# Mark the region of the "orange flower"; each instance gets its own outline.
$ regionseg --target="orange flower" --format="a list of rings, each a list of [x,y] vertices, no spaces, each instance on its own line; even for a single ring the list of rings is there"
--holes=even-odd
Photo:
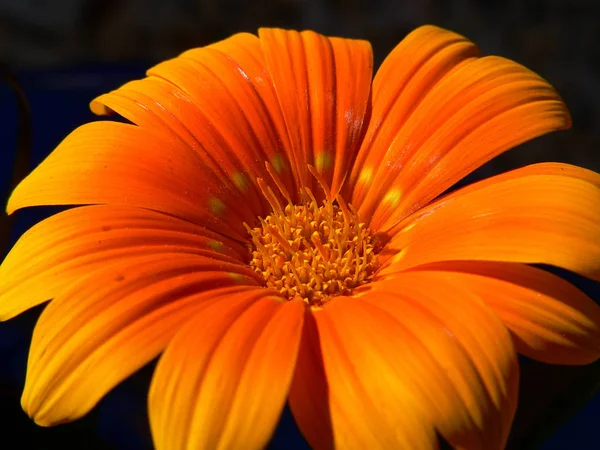
[[[48,218],[23,234],[0,268],[0,317],[3,321],[51,298],[33,333],[22,407],[42,426],[84,416],[106,392],[162,352],[149,392],[149,417],[157,449],[261,448],[269,441],[286,399],[303,434],[314,448],[436,448],[437,433],[457,448],[494,450],[504,447],[517,403],[518,369],[515,351],[548,363],[586,364],[600,357],[600,308],[574,286],[528,263],[549,264],[600,280],[600,175],[578,167],[555,163],[530,165],[439,196],[463,177],[498,154],[529,139],[570,125],[569,113],[552,87],[524,67],[496,56],[478,57],[475,44],[451,32],[427,25],[411,33],[389,55],[372,81],[372,53],[368,42],[271,29],[237,35],[208,47],[195,49],[150,69],[146,79],[131,82],[93,101],[92,108],[98,115],[116,112],[134,124],[101,121],[79,127],[14,190],[7,212],[34,205],[81,205]]]

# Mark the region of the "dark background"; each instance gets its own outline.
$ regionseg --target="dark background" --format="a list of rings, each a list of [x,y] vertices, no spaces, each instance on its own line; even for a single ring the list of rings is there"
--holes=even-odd
[[[574,163],[600,172],[600,0],[510,0],[500,1],[450,0],[373,0],[272,0],[268,1],[216,0],[0,0],[0,60],[13,70],[29,100],[33,123],[31,169],[73,128],[94,118],[86,107],[92,98],[133,78],[139,78],[149,66],[189,48],[213,42],[240,31],[255,32],[260,25],[313,30],[326,34],[368,39],[373,45],[377,64],[411,29],[428,22],[455,30],[476,42],[485,54],[498,54],[518,61],[547,78],[560,92],[573,115],[573,129],[537,139],[501,156],[477,172],[473,179],[538,161],[553,160]],[[152,367],[146,368],[110,393],[92,413],[77,422],[48,429],[35,426],[21,410],[19,404],[31,331],[43,307],[38,308],[0,326],[0,427],[3,449],[146,449],[150,447],[145,398]],[[600,363],[584,368],[557,367],[522,360],[521,403],[509,445],[510,449],[583,450],[600,448],[600,436],[596,429],[600,421],[600,394],[587,403],[600,379]],[[0,192],[3,202],[9,189],[18,125],[15,96],[6,85],[0,86]],[[287,411],[272,443],[274,449],[306,448]],[[43,208],[18,213],[11,242],[32,224],[56,210]],[[600,302],[599,285],[563,272],[563,274]],[[0,247],[0,259],[7,251]]]

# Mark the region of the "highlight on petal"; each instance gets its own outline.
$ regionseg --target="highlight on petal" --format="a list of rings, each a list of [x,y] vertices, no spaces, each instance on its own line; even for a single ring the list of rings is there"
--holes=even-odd
[[[193,255],[209,257],[221,264],[221,269],[227,271],[244,263],[247,256],[247,249],[235,241],[192,223],[154,211],[126,206],[97,205],[74,208],[57,214],[37,224],[21,236],[0,266],[0,320],[7,320],[36,305],[56,297],[70,284],[109,265],[120,263],[142,255],[180,254],[182,258]],[[256,283],[262,282],[251,270],[246,269],[246,277],[254,278]]]
[[[421,79],[418,72],[414,75],[421,97],[417,103],[406,111],[376,113],[378,106],[374,104],[374,112],[362,151],[364,163],[354,169],[352,180],[357,183],[364,170],[371,170],[370,183],[362,188],[358,186],[352,201],[363,218],[374,228],[385,230],[425,205],[472,171],[499,154],[521,143],[554,130],[568,128],[571,124],[569,114],[559,96],[549,84],[534,73],[512,61],[493,56],[476,59],[465,57],[473,51],[463,41],[464,50],[460,53],[460,37],[448,31],[427,28],[415,31],[416,36],[399,46],[389,57],[394,59],[404,55],[410,62],[414,50],[410,46],[432,46],[436,44],[445,50],[430,61],[443,56],[446,72],[432,83],[427,78]],[[398,85],[392,72],[389,70],[375,79],[393,86],[390,91],[373,96],[375,102],[404,104],[406,95],[394,88]],[[380,127],[390,131],[384,142]],[[376,145],[368,139],[372,135],[380,138]],[[389,120],[394,128],[385,128]]]
[[[294,166],[299,186],[309,187],[315,194],[321,191],[313,185],[315,180],[308,171],[308,165],[314,166],[330,186],[332,195],[338,193],[354,158],[363,135],[370,91],[373,63],[371,46],[367,41],[333,38],[329,38],[310,31],[299,32],[276,29],[259,29],[259,35],[268,69],[283,113],[290,144],[290,160]]]
[[[23,408],[38,424],[46,426],[76,419],[85,414],[113,387],[159,354],[182,325],[208,304],[224,305],[237,292],[247,296],[253,291],[264,291],[261,287],[251,286],[255,281],[244,274],[243,266],[237,271],[223,271],[222,262],[202,256],[173,253],[163,253],[138,256],[115,262],[87,276],[82,276],[75,280],[48,305],[40,317],[34,331],[29,356],[26,381],[22,401]]]
[[[70,205],[95,204],[128,205],[162,212],[190,221],[235,238],[245,239],[246,233],[242,223],[256,221],[256,216],[246,204],[242,195],[228,192],[206,167],[194,152],[181,143],[158,131],[115,122],[94,122],[82,126],[74,131],[28,176],[15,189],[9,200],[7,208],[9,213],[24,207],[42,205]]]
[[[477,261],[479,262],[450,262],[433,264],[417,269],[433,276],[449,279],[475,293],[496,313],[511,332],[517,352],[529,357],[543,362],[557,364],[588,364],[600,358],[600,306],[578,289],[563,279],[541,269],[521,264]]]
[[[548,264],[563,268],[600,281],[600,181],[600,175],[586,171],[576,172],[579,176],[539,174],[528,174],[539,169],[542,173],[553,170],[546,166],[491,178],[454,192],[421,210],[401,223],[383,252],[390,256],[381,271],[382,275],[433,262],[458,260],[498,261]]]
[[[206,448],[215,449],[233,448],[260,449],[267,444],[284,406],[296,359],[306,305],[300,300],[287,302],[271,296],[267,289],[254,294],[250,302],[231,302],[226,305],[210,306],[197,315],[176,335],[159,361],[152,383],[149,396],[150,423],[157,450]]]

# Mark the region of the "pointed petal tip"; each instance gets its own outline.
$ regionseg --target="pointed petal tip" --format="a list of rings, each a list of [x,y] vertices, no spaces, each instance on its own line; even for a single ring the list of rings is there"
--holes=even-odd
[[[451,280],[461,285],[481,298],[486,305],[491,308],[509,330],[518,353],[535,360],[549,364],[572,365],[585,365],[596,361],[600,356],[600,307],[583,292],[567,281],[545,270],[518,263],[480,262],[464,261],[433,264],[419,269],[432,275]]]
[[[5,211],[7,215],[12,215],[15,211],[19,209],[18,205],[15,204],[15,194],[18,190],[23,181],[23,179],[15,188],[9,197],[5,207]]]
[[[89,107],[92,113],[98,116],[110,116],[115,114],[113,110],[103,104],[102,100],[106,95],[101,95],[93,100],[89,103]]]
[[[15,213],[17,211],[26,207],[26,205],[22,205],[18,200],[18,198],[15,194],[19,189],[20,183],[15,189],[11,195],[6,205],[5,210],[6,214],[10,216],[11,215]]]
[[[404,39],[411,37],[417,37],[421,39],[425,38],[428,35],[435,35],[439,36],[443,34],[449,37],[452,36],[459,40],[463,40],[471,42],[472,41],[463,35],[463,34],[455,32],[454,30],[449,29],[432,24],[426,24],[413,29],[413,30],[408,33]]]
[[[52,419],[51,415],[47,414],[47,411],[42,410],[41,405],[39,401],[35,401],[36,399],[31,389],[25,388],[21,397],[21,406],[23,410],[28,417],[33,420],[36,425],[43,427],[49,427],[63,423],[67,423],[78,418],[79,417],[74,417],[67,419],[64,418],[60,420]]]
[[[413,29],[409,34],[415,33],[434,32],[440,32],[458,34],[451,30],[434,24],[428,23]]]

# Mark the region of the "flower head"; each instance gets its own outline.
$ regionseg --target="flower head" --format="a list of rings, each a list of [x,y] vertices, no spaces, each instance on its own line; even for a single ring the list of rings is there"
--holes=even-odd
[[[372,79],[372,53],[368,42],[274,29],[261,29],[258,35],[240,34],[204,48],[191,50],[150,69],[146,78],[131,82],[91,102],[94,113],[121,115],[133,124],[99,121],[78,128],[16,188],[8,204],[8,212],[35,205],[79,205],[44,220],[22,236],[0,267],[0,318],[4,320],[51,299],[34,328],[22,407],[42,426],[84,416],[110,389],[161,353],[149,394],[149,418],[157,449],[261,448],[268,442],[286,400],[304,436],[314,448],[436,448],[438,434],[458,449],[503,448],[517,404],[518,368],[516,352],[553,364],[586,364],[600,357],[600,308],[573,285],[529,263],[549,264],[600,280],[600,174],[558,162],[528,166],[443,194],[463,177],[497,155],[531,138],[570,126],[569,113],[550,84],[515,62],[493,56],[479,57],[476,46],[462,36],[428,25],[409,34],[390,54]]]

